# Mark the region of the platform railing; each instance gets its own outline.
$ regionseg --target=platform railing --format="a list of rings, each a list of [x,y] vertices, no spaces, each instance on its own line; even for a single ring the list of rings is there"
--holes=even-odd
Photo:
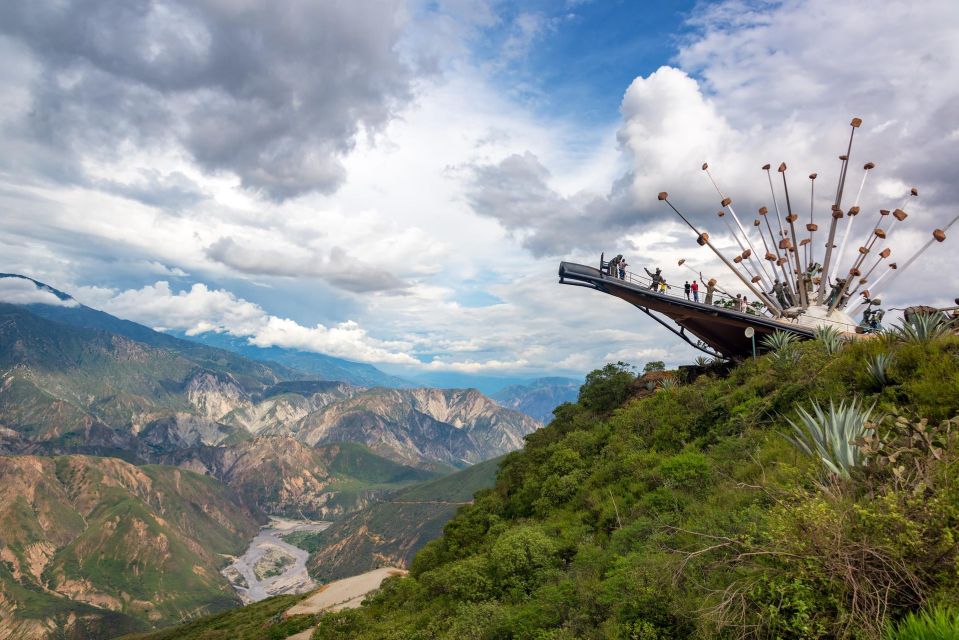
[[[680,299],[704,306],[721,306],[735,310],[735,297],[714,291],[712,305],[706,305],[704,301],[705,295],[704,289],[699,289],[699,302],[693,298],[692,292],[688,299],[685,294],[685,286],[672,285],[667,282],[667,292],[662,292],[658,286],[654,291],[651,287],[652,279],[648,275],[635,273],[627,270],[624,278],[620,278],[616,275],[610,275],[607,261],[602,261],[600,270],[604,278],[619,280],[633,284],[662,295],[666,295],[673,298]],[[760,310],[748,305],[746,313],[760,315]],[[731,307],[715,304],[724,301],[732,303]]]

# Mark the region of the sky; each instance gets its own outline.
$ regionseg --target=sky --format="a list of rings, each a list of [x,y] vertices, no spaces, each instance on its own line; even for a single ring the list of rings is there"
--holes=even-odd
[[[852,155],[850,181],[857,189],[867,160],[875,163],[858,201],[868,221],[881,209],[904,208],[910,216],[887,240],[895,258],[903,261],[959,212],[959,3],[943,1],[652,2],[603,0],[155,0],[7,0],[0,7],[0,271],[24,274],[69,293],[86,305],[163,330],[189,333],[225,332],[256,344],[314,351],[372,364],[402,375],[515,376],[580,375],[609,361],[689,363],[697,353],[621,300],[556,283],[558,263],[565,259],[596,265],[601,252],[625,254],[633,270],[658,266],[677,285],[693,274],[676,263],[681,259],[734,293],[742,288],[655,197],[662,190],[731,256],[736,245],[715,215],[720,200],[700,168],[704,161],[747,218],[771,200],[762,164],[787,162],[798,209],[809,211],[808,173],[819,173],[813,206],[824,226],[853,116],[862,118]],[[881,291],[887,308],[917,303],[947,304],[959,294],[955,238],[949,238]],[[0,287],[0,300],[24,301],[31,293]],[[853,240],[873,223],[854,222]]]

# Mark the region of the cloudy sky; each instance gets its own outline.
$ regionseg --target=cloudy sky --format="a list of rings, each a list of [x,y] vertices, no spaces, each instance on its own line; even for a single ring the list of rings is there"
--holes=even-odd
[[[705,160],[743,213],[771,204],[763,164],[787,162],[801,211],[809,208],[808,173],[819,172],[816,209],[824,221],[853,115],[863,118],[852,156],[851,183],[858,188],[864,162],[876,162],[859,202],[870,222],[880,208],[904,207],[910,215],[888,242],[902,261],[959,211],[959,3],[944,1],[646,3],[626,0],[128,0],[6,0],[0,11],[0,271],[25,274],[68,292],[87,305],[166,330],[227,332],[259,344],[310,350],[370,363],[400,374],[455,373],[490,375],[581,374],[609,360],[688,362],[695,352],[618,299],[556,284],[560,259],[596,263],[600,252],[625,253],[634,270],[661,265],[672,283],[688,278],[680,257],[735,292],[736,285],[655,198],[662,189],[731,253],[733,242],[715,216],[719,199],[699,168]],[[888,306],[948,301],[959,294],[955,241],[950,237],[883,292]]]

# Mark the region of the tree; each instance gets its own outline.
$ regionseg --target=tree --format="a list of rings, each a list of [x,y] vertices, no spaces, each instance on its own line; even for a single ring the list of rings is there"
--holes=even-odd
[[[644,373],[648,373],[656,371],[661,371],[665,370],[665,363],[662,361],[651,361],[646,363],[643,369]]]
[[[636,376],[631,365],[620,361],[615,364],[610,363],[601,369],[595,370],[587,374],[584,385],[580,388],[579,401],[586,408],[597,413],[604,413],[620,406],[629,395],[631,388]]]

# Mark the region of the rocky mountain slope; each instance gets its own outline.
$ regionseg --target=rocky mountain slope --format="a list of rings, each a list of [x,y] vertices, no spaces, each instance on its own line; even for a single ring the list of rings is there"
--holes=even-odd
[[[167,449],[198,444],[216,444],[233,436],[237,429],[215,422],[224,414],[253,403],[251,399],[282,379],[280,374],[263,365],[250,366],[236,375],[229,370],[229,361],[211,370],[173,350],[159,348],[114,333],[71,326],[41,318],[21,306],[0,304],[0,425],[3,429],[1,444],[10,451],[36,450],[53,453],[76,451],[101,454],[123,454],[127,457],[145,456],[151,448]]]
[[[545,424],[551,421],[553,417],[553,410],[561,404],[568,402],[575,402],[582,382],[569,378],[551,377],[537,379],[522,385],[510,385],[489,396],[501,406],[524,413]]]
[[[428,542],[440,536],[444,526],[460,506],[471,502],[476,491],[493,486],[501,458],[496,458],[438,479],[414,485],[393,494],[384,502],[375,503],[335,523],[325,531],[300,537],[290,541],[312,552],[308,565],[311,576],[322,582],[339,579],[386,566],[406,567],[418,551]]]
[[[0,456],[0,619],[0,638],[46,638],[49,634],[69,638],[109,638],[123,632],[176,622],[187,616],[234,607],[236,600],[218,569],[225,563],[221,554],[240,553],[264,517],[236,499],[232,491],[217,481],[182,469],[156,466],[137,467],[117,459],[74,456],[54,457]]]
[[[314,448],[300,442],[290,436],[265,436],[225,446],[203,446],[186,449],[165,456],[163,461],[217,478],[235,490],[238,496],[251,507],[271,515],[311,519],[336,519],[383,499],[388,492],[436,477],[434,473],[397,464],[374,454],[363,446],[351,443],[340,443]]]
[[[538,422],[520,413],[502,408],[476,390],[398,389],[370,389],[322,407],[291,425],[275,426],[264,431],[271,433],[290,433],[299,440],[312,445],[341,441],[360,442],[378,454],[404,464],[426,468],[444,465],[462,468],[522,447],[524,437],[541,426]]]

